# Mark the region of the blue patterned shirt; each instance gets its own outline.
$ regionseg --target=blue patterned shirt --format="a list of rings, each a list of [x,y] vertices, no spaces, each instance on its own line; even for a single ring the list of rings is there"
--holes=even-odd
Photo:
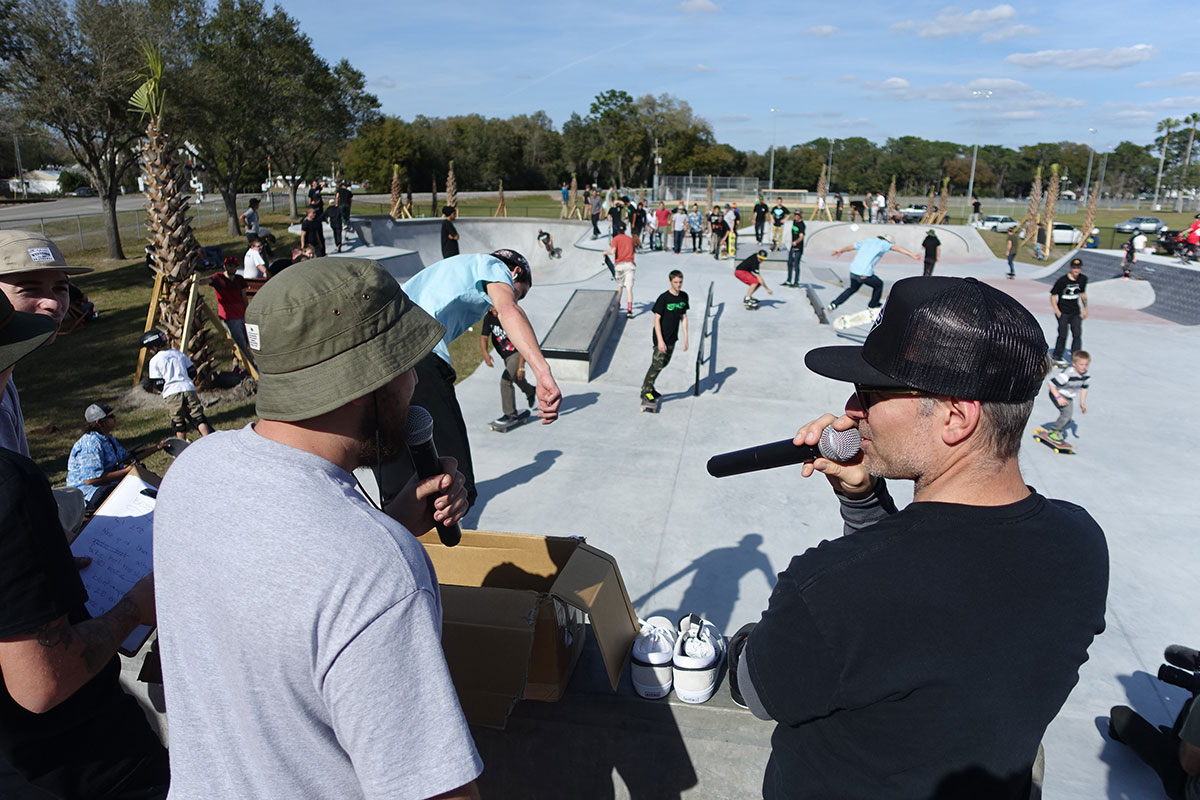
[[[85,499],[89,500],[102,486],[83,482],[98,478],[102,475],[117,468],[121,461],[129,458],[129,454],[111,434],[106,436],[94,431],[88,431],[74,444],[68,459],[67,485],[79,488]]]

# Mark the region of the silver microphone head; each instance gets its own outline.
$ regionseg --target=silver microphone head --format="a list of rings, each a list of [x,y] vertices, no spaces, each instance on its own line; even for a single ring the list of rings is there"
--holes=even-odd
[[[832,461],[845,462],[855,457],[860,452],[861,437],[857,429],[851,428],[845,431],[837,431],[831,426],[827,426],[822,432],[818,445],[819,450],[824,457]]]
[[[409,407],[406,428],[406,443],[410,446],[424,444],[433,438],[433,418],[427,410],[420,406],[413,405]]]

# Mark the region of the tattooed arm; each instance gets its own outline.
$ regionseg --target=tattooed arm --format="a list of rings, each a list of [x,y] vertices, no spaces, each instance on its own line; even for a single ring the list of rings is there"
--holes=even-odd
[[[0,639],[0,670],[9,693],[18,704],[34,713],[45,713],[69,697],[96,675],[111,659],[126,636],[141,624],[155,625],[155,611],[152,573],[141,580],[106,614],[73,625],[63,616],[42,625],[25,635]]]

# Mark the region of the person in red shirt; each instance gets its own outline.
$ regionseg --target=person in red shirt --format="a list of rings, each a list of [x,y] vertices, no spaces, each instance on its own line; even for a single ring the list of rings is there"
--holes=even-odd
[[[657,208],[654,213],[657,225],[655,233],[658,243],[657,249],[662,250],[666,250],[665,238],[669,229],[671,218],[671,212],[666,207],[664,202],[660,201]]]
[[[250,359],[250,350],[245,327],[245,313],[248,302],[246,293],[247,285],[246,279],[238,273],[239,263],[237,257],[226,257],[223,262],[223,272],[218,272],[203,281],[212,285],[217,296],[218,314],[244,358]],[[234,371],[240,369],[239,353],[235,350],[234,359]]]
[[[622,294],[627,288],[628,292],[626,318],[633,318],[633,295],[634,275],[636,267],[635,260],[635,243],[633,238],[624,232],[625,228],[623,224],[617,224],[616,233],[612,238],[612,246],[604,253],[614,257],[615,272],[614,276],[618,283],[618,293],[617,304],[619,309],[621,304]]]

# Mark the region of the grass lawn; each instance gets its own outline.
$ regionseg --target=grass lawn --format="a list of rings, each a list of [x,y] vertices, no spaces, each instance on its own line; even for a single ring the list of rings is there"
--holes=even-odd
[[[55,341],[17,364],[14,377],[20,391],[32,457],[56,486],[64,483],[69,450],[83,431],[83,410],[92,402],[108,402],[118,414],[115,435],[127,449],[171,435],[169,417],[162,399],[137,389],[131,391],[138,353],[138,341],[145,325],[153,278],[141,258],[117,262],[106,259],[106,247],[68,256],[69,263],[94,267],[97,271],[74,279],[100,312],[100,318]],[[227,392],[210,395],[217,401],[205,409],[210,423],[218,430],[240,428],[255,417],[253,399]],[[468,376],[480,361],[477,330],[469,331],[451,345],[451,355],[460,380]],[[221,246],[224,252],[241,257],[246,247],[244,237],[230,237],[223,222],[195,231],[202,246]],[[299,237],[288,232],[286,214],[263,215],[262,222],[277,234],[276,253],[288,253]],[[229,369],[233,349],[221,330],[214,337],[218,369]],[[160,452],[144,461],[149,468],[162,474],[171,458]],[[215,296],[210,286],[202,288],[211,308],[216,309]],[[126,251],[140,251],[141,243],[125,239]]]
[[[538,194],[522,196],[506,200],[507,215],[513,217],[539,217],[556,219],[560,217],[562,203],[556,196]],[[497,209],[498,195],[485,199],[472,199],[460,198],[458,206],[460,216],[491,217]],[[352,213],[361,214],[387,214],[389,209],[388,204],[355,200],[352,207]],[[445,204],[446,198],[444,194],[439,195],[436,213],[428,202],[414,201],[414,212],[417,217],[441,217],[441,210]],[[581,190],[580,195],[581,206],[585,201]]]

